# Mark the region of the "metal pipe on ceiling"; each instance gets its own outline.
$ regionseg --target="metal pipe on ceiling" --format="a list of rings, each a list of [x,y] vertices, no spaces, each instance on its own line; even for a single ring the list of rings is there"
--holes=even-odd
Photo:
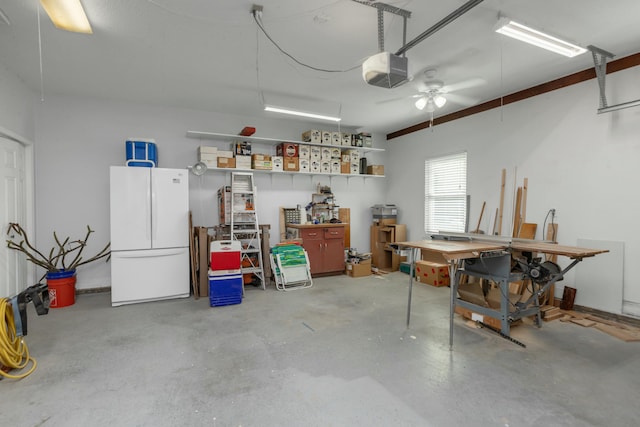
[[[476,6],[484,0],[470,0],[462,6],[412,40],[407,43],[394,54],[400,56],[401,55],[411,48],[415,46],[422,41],[444,27]]]

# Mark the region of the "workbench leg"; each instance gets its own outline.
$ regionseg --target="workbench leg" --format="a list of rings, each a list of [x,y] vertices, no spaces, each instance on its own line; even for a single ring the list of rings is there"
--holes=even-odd
[[[412,289],[413,279],[415,272],[415,266],[417,254],[419,250],[418,248],[410,248],[410,260],[409,283],[408,300],[406,326],[409,330],[410,322],[411,303],[412,293]]]
[[[509,320],[510,306],[508,280],[503,279],[499,281],[498,285],[501,291],[501,305],[500,309],[501,315],[501,332],[506,335],[510,337],[510,325]]]
[[[449,324],[450,332],[449,337],[450,351],[452,351],[453,343],[453,328],[455,308],[455,300],[457,297],[457,291],[460,278],[461,274],[459,273],[458,264],[458,260],[450,260],[449,263],[450,290],[450,315]]]

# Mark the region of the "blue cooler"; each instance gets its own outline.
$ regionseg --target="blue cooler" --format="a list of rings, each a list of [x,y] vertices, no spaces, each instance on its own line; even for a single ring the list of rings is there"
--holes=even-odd
[[[208,274],[209,282],[209,295],[211,307],[238,304],[242,303],[243,285],[243,278],[241,269],[233,270],[219,270],[215,271],[209,270]]]
[[[147,167],[158,167],[157,156],[157,148],[154,140],[144,140],[132,139],[126,141],[126,166]]]

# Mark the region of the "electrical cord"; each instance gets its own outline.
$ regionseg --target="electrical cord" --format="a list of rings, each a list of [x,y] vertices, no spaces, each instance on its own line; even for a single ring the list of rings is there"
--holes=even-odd
[[[21,336],[17,336],[12,305],[6,297],[0,300],[0,319],[2,322],[0,325],[0,364],[11,369],[24,369],[32,361],[32,365],[29,370],[20,374],[12,375],[0,369],[0,376],[12,379],[21,379],[31,374],[36,368],[37,364],[36,360],[29,355],[29,351],[27,345]]]
[[[287,52],[279,46],[277,42],[275,42],[267,32],[264,27],[258,13],[254,12],[252,15],[256,23],[260,29],[270,42],[283,54],[298,64],[304,67],[317,71],[331,73],[343,73],[351,71],[359,68],[362,66],[359,64],[348,69],[338,70],[326,69],[313,66],[304,63],[299,60],[292,55]]]

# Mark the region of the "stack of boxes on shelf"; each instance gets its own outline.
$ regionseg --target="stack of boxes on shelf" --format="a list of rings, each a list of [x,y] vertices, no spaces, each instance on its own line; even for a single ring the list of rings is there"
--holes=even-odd
[[[372,209],[373,222],[370,228],[370,235],[372,259],[373,266],[385,271],[399,271],[401,262],[406,261],[406,256],[402,256],[396,253],[395,249],[391,247],[391,243],[406,241],[406,225],[396,223],[397,219],[397,209],[395,205],[374,205]]]
[[[205,164],[209,168],[232,168],[244,170],[258,170],[323,174],[384,175],[384,168],[380,165],[374,165],[367,167],[366,160],[360,153],[360,149],[347,147],[371,147],[371,135],[367,133],[352,134],[346,133],[315,130],[310,130],[302,134],[303,143],[285,142],[279,143],[275,148],[275,154],[257,153],[252,152],[252,143],[248,141],[233,141],[229,150],[220,150],[214,146],[199,146],[198,151],[198,161]]]
[[[209,293],[210,306],[222,306],[236,304],[242,303],[243,285],[243,280],[241,268],[241,247],[239,241],[228,241],[212,241],[210,247]]]
[[[199,162],[203,163],[209,168],[236,168],[236,160],[233,151],[227,150],[218,150],[217,147],[207,146],[200,146],[198,149],[198,158]]]

